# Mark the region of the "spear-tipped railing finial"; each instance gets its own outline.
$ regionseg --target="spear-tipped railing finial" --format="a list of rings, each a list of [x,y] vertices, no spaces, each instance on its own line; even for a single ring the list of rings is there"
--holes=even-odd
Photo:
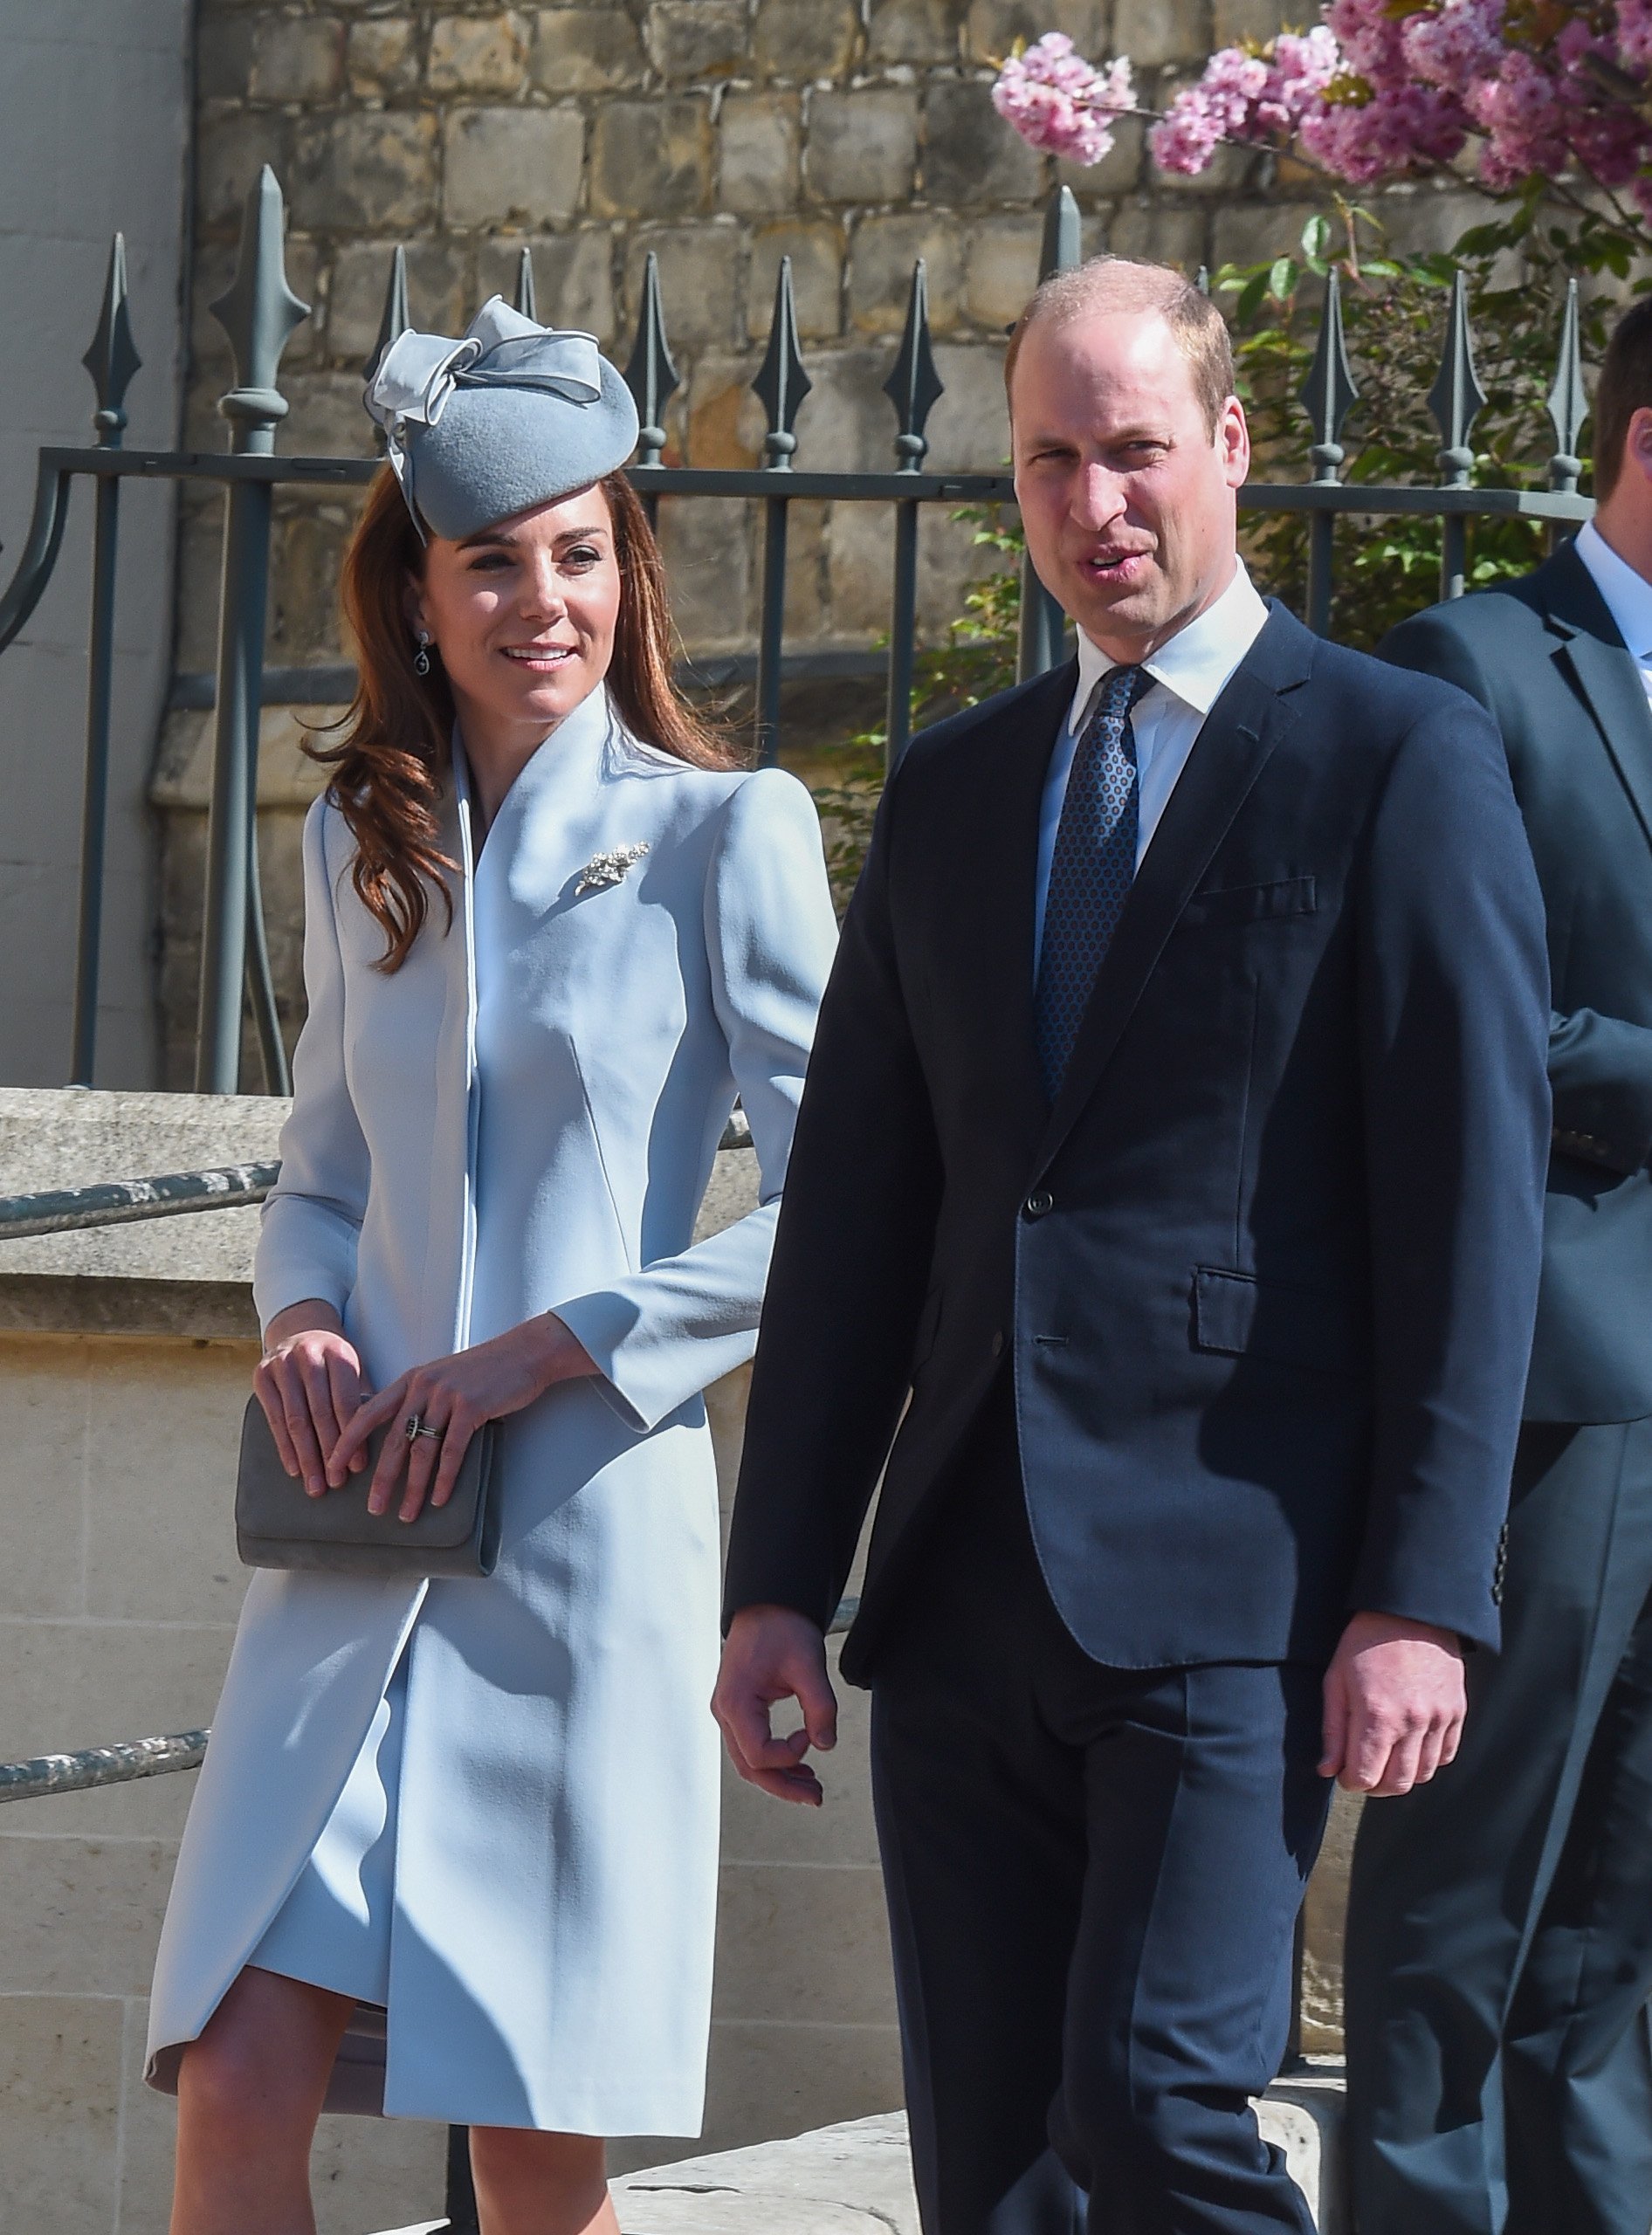
[[[114,234],[98,327],[82,361],[92,378],[98,400],[93,423],[100,447],[118,448],[128,418],[124,408],[125,392],[141,363],[132,334],[128,315],[127,261],[123,234]]]
[[[412,326],[409,302],[406,250],[399,244],[394,250],[380,324],[374,347],[362,368],[364,380],[371,382],[389,347]]]
[[[665,444],[664,411],[670,398],[681,383],[670,350],[664,325],[657,253],[650,249],[645,257],[641,299],[636,339],[624,376],[637,408],[640,423],[637,463],[645,465],[658,464]]]
[[[930,334],[926,263],[920,258],[914,265],[906,320],[899,353],[884,391],[894,405],[900,423],[895,446],[901,471],[919,471],[928,449],[925,430],[929,414],[945,390],[934,363]]]
[[[765,437],[765,464],[773,470],[788,470],[798,443],[793,428],[798,409],[813,387],[803,365],[797,327],[791,259],[788,254],[780,259],[768,345],[761,368],[751,385],[765,406],[768,426]]]
[[[1057,272],[1075,268],[1082,259],[1081,219],[1078,206],[1070,188],[1063,184],[1057,189],[1046,208],[1041,245],[1039,277],[1042,281]]]
[[[1062,609],[1041,581],[1027,554],[1022,561],[1020,619],[1018,628],[1017,677],[1024,681],[1057,664],[1063,655],[1066,619]],[[1055,190],[1046,206],[1041,245],[1039,279],[1041,282],[1061,272],[1071,270],[1082,261],[1082,231],[1079,209],[1070,189],[1063,184]]]
[[[273,428],[289,408],[276,386],[281,356],[293,332],[309,314],[309,308],[288,286],[285,272],[283,196],[273,170],[266,163],[246,197],[237,270],[230,289],[210,309],[229,339],[235,361],[237,385],[220,399],[218,409],[233,425],[233,447],[244,452],[267,453],[273,450]]]
[[[531,249],[524,243],[519,252],[518,272],[513,300],[514,307],[520,316],[538,321],[535,284]]]
[[[1467,485],[1475,463],[1469,438],[1474,423],[1487,402],[1474,364],[1466,277],[1460,267],[1456,273],[1442,364],[1428,401],[1443,440],[1438,457],[1444,485]]]
[[[1569,279],[1554,379],[1545,406],[1556,437],[1556,451],[1548,463],[1551,487],[1558,492],[1575,492],[1582,471],[1578,444],[1583,425],[1589,415],[1589,402],[1582,375],[1578,281]]]
[[[1333,265],[1328,272],[1315,357],[1299,398],[1310,418],[1313,437],[1311,456],[1314,482],[1334,483],[1346,455],[1340,438],[1347,416],[1359,396],[1346,350],[1338,271]]]

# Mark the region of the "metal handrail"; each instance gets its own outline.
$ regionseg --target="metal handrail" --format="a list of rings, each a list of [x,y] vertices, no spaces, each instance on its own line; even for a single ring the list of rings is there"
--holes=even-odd
[[[0,1198],[0,1241],[142,1221],[167,1216],[255,1205],[263,1202],[280,1173],[279,1161],[228,1166],[198,1171]]]
[[[279,1161],[219,1166],[203,1170],[0,1198],[0,1241],[127,1224],[169,1216],[255,1206],[263,1202],[276,1185],[281,1168]],[[742,1110],[734,1110],[718,1144],[719,1153],[754,1147],[748,1120]]]
[[[0,1804],[121,1784],[198,1767],[204,1756],[210,1732],[201,1730],[43,1756],[21,1762],[0,1764]]]

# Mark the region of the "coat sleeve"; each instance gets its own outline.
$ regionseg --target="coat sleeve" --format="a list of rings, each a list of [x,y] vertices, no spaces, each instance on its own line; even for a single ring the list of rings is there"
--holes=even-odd
[[[1371,1492],[1350,1606],[1437,1625],[1495,1647],[1499,1627],[1491,1588],[1496,1548],[1506,1506],[1536,1310],[1550,1110],[1545,1066],[1549,994],[1541,897],[1496,727],[1476,709],[1442,691],[1427,703],[1396,752],[1373,826],[1357,900],[1358,1014],[1373,1276],[1374,1360]]]
[[[733,1077],[751,1130],[760,1172],[759,1207],[723,1231],[606,1287],[558,1305],[557,1313],[597,1364],[602,1393],[633,1428],[644,1433],[752,1356],[803,1076],[836,937],[816,812],[805,787],[781,771],[755,772],[736,788],[726,805],[708,873],[704,921],[715,1008],[726,1039]]]
[[[869,1506],[910,1387],[916,1334],[933,1258],[943,1174],[940,1145],[897,956],[889,888],[895,813],[912,766],[910,758],[885,790],[867,863],[849,911],[825,1001],[799,1124],[752,1386],[726,1566],[725,1618],[756,1603],[789,1606],[826,1627],[839,1601]]]
[[[304,972],[308,1011],[293,1057],[293,1104],[279,1138],[280,1175],[265,1207],[254,1266],[254,1296],[261,1327],[293,1303],[317,1298],[342,1313],[355,1284],[357,1244],[368,1200],[369,1156],[346,1078],[344,1058],[344,979],[327,844],[329,808],[323,798],[312,805],[303,833],[305,918]]]
[[[1652,1028],[1587,1008],[1550,1012],[1548,1067],[1553,1100],[1553,1146],[1563,1153],[1626,1174],[1652,1164]],[[1383,656],[1396,664],[1437,676],[1467,691],[1497,720],[1504,716],[1497,692],[1470,644],[1456,630],[1427,612],[1400,625],[1381,646]]]

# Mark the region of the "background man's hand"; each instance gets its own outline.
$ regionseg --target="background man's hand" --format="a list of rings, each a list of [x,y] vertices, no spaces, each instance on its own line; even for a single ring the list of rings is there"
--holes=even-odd
[[[778,1798],[819,1807],[824,1797],[819,1778],[803,1757],[811,1748],[829,1751],[836,1743],[836,1702],[828,1674],[824,1637],[817,1625],[793,1609],[756,1605],[741,1610],[731,1625],[712,1706],[733,1764],[742,1779]],[[802,1727],[784,1738],[773,1735],[769,1713],[775,1702],[795,1697],[803,1717]]]
[[[1349,1791],[1382,1797],[1400,1795],[1428,1780],[1456,1757],[1466,1709],[1462,1648],[1454,1633],[1428,1625],[1408,1622],[1381,1613],[1360,1613],[1350,1620],[1325,1675],[1324,1691],[1324,1751],[1318,1771]]]

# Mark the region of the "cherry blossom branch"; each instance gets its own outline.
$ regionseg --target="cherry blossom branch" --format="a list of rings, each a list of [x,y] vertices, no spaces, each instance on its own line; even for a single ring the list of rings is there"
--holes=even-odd
[[[999,111],[1033,146],[1087,166],[1100,161],[1114,144],[1113,126],[1126,113],[1149,119],[1149,154],[1163,172],[1195,176],[1224,145],[1291,155],[1327,179],[1359,186],[1405,176],[1457,175],[1460,157],[1473,145],[1479,187],[1503,198],[1536,185],[1582,215],[1591,208],[1564,175],[1580,171],[1607,204],[1615,225],[1632,234],[1652,215],[1652,0],[1618,0],[1609,14],[1542,9],[1532,0],[1424,0],[1408,8],[1389,0],[1325,0],[1319,22],[1306,33],[1283,33],[1269,44],[1222,48],[1158,116],[1138,100],[1127,57],[1092,66],[1063,34],[1049,33],[1002,64],[993,96]]]

